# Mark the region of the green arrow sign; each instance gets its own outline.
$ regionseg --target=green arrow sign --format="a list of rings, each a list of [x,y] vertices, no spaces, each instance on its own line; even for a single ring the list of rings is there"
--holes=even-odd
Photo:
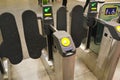
[[[96,3],[92,3],[91,5],[92,7],[96,6]]]
[[[48,7],[44,9],[44,12],[47,12],[45,13],[49,12],[50,8]]]

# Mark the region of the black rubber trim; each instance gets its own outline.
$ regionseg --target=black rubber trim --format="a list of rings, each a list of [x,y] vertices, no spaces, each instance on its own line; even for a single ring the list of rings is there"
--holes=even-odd
[[[40,36],[39,29],[37,19],[36,13],[30,10],[25,11],[22,15],[23,24],[24,28],[23,26],[24,30],[24,33],[27,46],[29,54],[30,57],[35,59],[40,57],[42,52],[41,52],[44,47],[45,49],[46,44],[46,40],[41,34]]]
[[[57,12],[57,22],[56,20],[57,24],[57,29],[59,30],[63,30],[67,31],[67,11],[65,7],[60,7]]]
[[[5,13],[1,15],[0,18],[0,29],[2,34],[3,40],[2,44],[0,46],[0,57],[5,57],[9,58],[9,59],[12,64],[16,64],[20,63],[23,59],[22,49],[19,35],[16,22],[14,16],[10,13]]]
[[[87,31],[84,26],[85,26],[86,20],[84,16],[83,15],[83,7],[79,5],[75,6],[72,10],[71,15],[71,34],[73,41],[74,42],[76,47],[79,47],[82,41],[87,35]]]

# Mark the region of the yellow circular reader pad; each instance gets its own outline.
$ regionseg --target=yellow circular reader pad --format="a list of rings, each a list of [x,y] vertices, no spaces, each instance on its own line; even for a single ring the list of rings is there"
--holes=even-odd
[[[69,38],[65,37],[61,39],[61,44],[66,47],[70,45],[71,43]]]
[[[119,33],[120,31],[120,26],[116,26],[116,29]]]

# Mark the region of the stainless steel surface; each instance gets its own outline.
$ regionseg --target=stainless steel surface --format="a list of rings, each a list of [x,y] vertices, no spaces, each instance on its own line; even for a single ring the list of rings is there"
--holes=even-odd
[[[111,35],[108,29],[105,27],[104,30],[102,40],[100,47],[99,55],[97,59],[97,66],[100,68],[102,68],[106,59],[106,57],[107,59],[111,49],[111,47],[113,40]],[[107,34],[109,36],[104,36],[104,34]]]
[[[113,48],[110,53],[111,53],[110,59],[109,62],[110,62],[109,65],[110,69],[106,68],[108,69],[108,75],[107,80],[112,80],[113,78],[114,73],[116,68],[117,68],[117,65],[119,61],[120,55],[120,41],[116,41],[113,46]],[[118,77],[120,78],[119,75]]]
[[[84,51],[86,50],[79,49],[81,54],[78,55],[84,62],[89,68],[96,76],[99,80],[112,80],[112,78],[114,74],[116,67],[118,63],[118,60],[120,56],[120,42],[114,39],[113,38],[111,35],[111,34],[107,28],[105,27],[104,29],[102,42],[101,43],[99,54],[97,55],[93,52],[92,51],[86,52]],[[106,32],[107,36],[104,35]]]
[[[120,57],[116,68],[116,69],[114,73],[113,79],[111,80],[120,80],[120,75],[119,77],[120,73]]]
[[[74,55],[67,57],[62,57],[58,51],[54,53],[54,62],[55,72],[56,76],[55,74],[55,80],[74,80],[74,74],[75,60],[75,55]]]
[[[9,60],[5,58],[4,60],[3,58],[3,64],[5,71],[5,73],[3,77],[5,80],[8,79],[6,80],[11,80],[11,66]]]

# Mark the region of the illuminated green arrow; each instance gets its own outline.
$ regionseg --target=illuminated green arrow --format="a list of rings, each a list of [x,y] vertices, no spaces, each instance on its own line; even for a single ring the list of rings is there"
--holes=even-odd
[[[51,9],[48,7],[49,8],[45,8],[44,11],[47,12]]]
[[[92,5],[93,8],[96,4],[97,3],[95,3],[90,4]]]

